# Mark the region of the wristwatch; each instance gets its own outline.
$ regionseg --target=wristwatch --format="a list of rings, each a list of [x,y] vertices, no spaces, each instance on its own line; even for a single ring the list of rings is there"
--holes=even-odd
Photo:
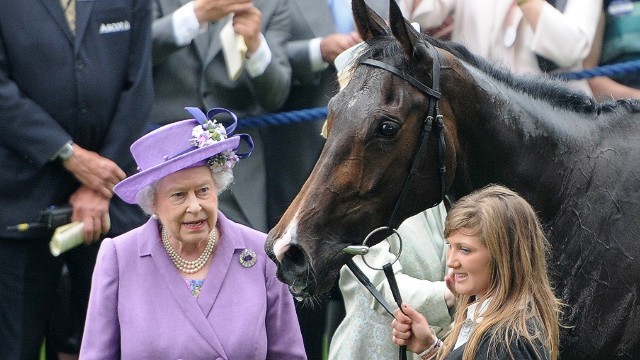
[[[74,150],[73,149],[73,142],[69,141],[60,149],[58,153],[57,158],[64,162],[65,161],[69,159],[73,154]]]

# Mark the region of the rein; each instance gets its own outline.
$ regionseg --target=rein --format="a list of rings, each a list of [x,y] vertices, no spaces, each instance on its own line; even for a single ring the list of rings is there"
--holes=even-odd
[[[382,268],[385,274],[395,301],[401,310],[402,299],[392,267],[393,263],[398,260],[402,247],[402,240],[399,234],[393,227],[394,222],[401,205],[407,196],[410,185],[418,172],[418,166],[426,156],[427,144],[435,125],[434,135],[438,136],[438,149],[440,184],[440,200],[428,208],[435,206],[445,198],[445,175],[446,171],[445,156],[446,144],[444,138],[444,126],[443,117],[439,111],[439,101],[441,97],[439,81],[441,65],[438,52],[430,43],[424,43],[433,56],[432,71],[433,82],[432,87],[428,87],[418,80],[405,73],[396,67],[380,61],[371,59],[363,60],[361,64],[383,69],[401,78],[425,94],[428,98],[428,112],[423,122],[422,134],[420,142],[414,155],[409,173],[405,180],[400,194],[394,206],[388,225],[374,230],[365,238],[362,246],[347,246],[342,252],[354,255],[361,255],[366,265],[373,269],[364,259],[364,255],[368,252],[367,240],[375,233],[384,230],[390,230],[398,236],[400,243],[400,249],[395,260],[391,263],[385,264]],[[351,258],[346,264],[354,275],[367,289],[393,318],[393,308],[388,304],[383,295],[379,292]],[[406,346],[399,346],[399,360],[407,360]]]

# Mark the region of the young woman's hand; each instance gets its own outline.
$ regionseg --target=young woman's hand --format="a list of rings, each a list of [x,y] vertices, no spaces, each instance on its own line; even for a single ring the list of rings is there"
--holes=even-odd
[[[402,304],[402,311],[398,308],[394,313],[394,319],[392,322],[392,339],[394,343],[400,346],[407,346],[407,349],[414,353],[421,353],[430,347],[437,339],[433,333],[426,318],[421,314],[406,304]]]

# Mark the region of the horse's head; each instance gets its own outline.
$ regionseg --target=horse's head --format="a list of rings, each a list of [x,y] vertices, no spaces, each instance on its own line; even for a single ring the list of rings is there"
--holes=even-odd
[[[361,0],[353,0],[353,9],[356,25],[367,45],[354,64],[352,77],[348,85],[330,101],[327,121],[328,137],[322,153],[312,173],[282,219],[270,232],[264,248],[277,265],[279,278],[289,284],[293,294],[305,297],[327,290],[336,279],[340,269],[351,257],[342,251],[348,245],[359,245],[373,229],[383,226],[397,227],[404,219],[438,203],[452,181],[455,161],[453,135],[442,128],[441,118],[435,115],[442,113],[446,122],[450,121],[446,102],[438,102],[439,95],[438,82],[444,59],[403,17],[394,0],[390,1],[390,27]],[[381,241],[383,237],[379,236],[366,245]],[[440,170],[444,164],[447,168],[446,174]]]

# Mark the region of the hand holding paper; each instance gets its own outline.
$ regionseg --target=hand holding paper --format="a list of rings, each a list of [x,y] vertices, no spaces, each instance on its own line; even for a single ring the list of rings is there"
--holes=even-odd
[[[234,81],[238,79],[243,70],[246,57],[247,48],[243,36],[235,32],[233,26],[233,14],[230,14],[226,23],[220,31],[220,37],[223,53],[228,74],[230,80]]]
[[[69,250],[74,248],[83,243],[83,234],[84,224],[81,222],[74,222],[58,227],[55,231],[49,245],[52,256],[57,256]]]

